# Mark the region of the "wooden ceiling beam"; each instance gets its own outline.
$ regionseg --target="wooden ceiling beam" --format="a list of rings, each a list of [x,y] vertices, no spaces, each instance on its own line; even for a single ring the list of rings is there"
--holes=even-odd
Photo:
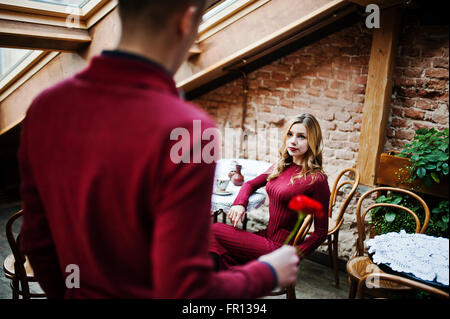
[[[43,50],[68,51],[74,51],[89,45],[92,39],[87,30],[57,26],[45,25],[27,22],[23,22],[0,19],[0,42],[2,47],[6,47]]]
[[[375,4],[379,6],[381,9],[399,5],[403,4],[407,4],[411,0],[347,0],[348,2],[356,4],[365,7],[371,4]]]

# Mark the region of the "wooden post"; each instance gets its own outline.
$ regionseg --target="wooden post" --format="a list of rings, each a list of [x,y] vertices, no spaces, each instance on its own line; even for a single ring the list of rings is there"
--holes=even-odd
[[[372,43],[371,54],[369,64],[368,76],[360,137],[357,165],[361,175],[360,183],[369,186],[374,186],[375,184],[380,155],[383,151],[385,140],[386,126],[390,109],[392,90],[392,78],[396,56],[398,35],[400,27],[400,14],[398,8],[391,8],[381,11],[380,22],[380,29],[374,29]]]

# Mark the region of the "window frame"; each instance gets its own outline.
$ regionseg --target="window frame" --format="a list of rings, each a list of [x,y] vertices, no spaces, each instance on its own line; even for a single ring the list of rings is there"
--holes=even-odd
[[[44,66],[59,54],[58,52],[35,50],[29,54],[29,55],[7,74],[5,76],[0,82],[0,103],[36,73]]]
[[[78,25],[72,25],[69,27],[74,28],[87,30],[91,27],[111,10],[117,6],[118,0],[91,0],[85,4],[82,8],[45,3],[41,3],[34,1],[26,0],[22,0],[19,6],[15,0],[3,0],[0,4],[0,19],[2,19],[55,26],[62,26],[67,27],[67,21],[76,21]]]
[[[29,56],[33,54],[33,50],[25,49],[20,49],[4,47],[0,47],[0,67],[3,63],[3,54],[6,53],[2,50],[19,50],[26,51],[21,53],[23,53],[19,59],[10,65],[8,67],[2,76],[2,70],[0,70],[0,86],[3,81],[8,78],[14,75],[12,75],[12,74],[17,67],[29,58]]]
[[[92,0],[88,2],[76,12],[72,10],[77,7],[67,7],[56,4],[40,3],[35,1],[23,0],[19,2],[14,0],[3,0],[0,4],[0,21],[2,20],[25,23],[31,25],[36,24],[50,27],[67,27],[67,23],[68,19],[74,19],[78,24],[70,26],[75,30],[83,30],[84,33],[119,4],[117,0]],[[4,77],[0,82],[0,103],[10,95],[28,79],[59,54],[59,51],[50,51],[37,48],[16,46],[15,48],[36,50],[26,58],[8,73]],[[25,6],[30,4],[30,8]]]
[[[201,42],[212,36],[220,31],[229,25],[244,17],[260,7],[272,0],[234,0],[234,2],[200,24],[197,39],[197,43]],[[210,9],[206,11],[205,15],[214,10],[217,10],[217,8],[227,1],[232,1],[230,0],[225,0],[224,2],[220,2],[216,4]]]

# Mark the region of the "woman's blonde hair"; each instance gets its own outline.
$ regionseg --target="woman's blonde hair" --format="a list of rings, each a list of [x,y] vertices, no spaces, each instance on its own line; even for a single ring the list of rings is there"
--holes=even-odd
[[[307,152],[304,154],[302,164],[301,162],[302,169],[300,173],[292,178],[290,179],[292,184],[297,178],[305,177],[309,174],[312,174],[313,180],[314,183],[316,173],[320,172],[325,176],[322,166],[322,152],[323,148],[322,133],[320,125],[317,120],[313,115],[306,113],[293,117],[289,122],[288,122],[284,133],[283,144],[279,151],[279,159],[268,177],[268,181],[275,179],[286,169],[293,163],[293,157],[287,152],[286,142],[289,132],[294,124],[303,124],[306,128],[308,148]]]

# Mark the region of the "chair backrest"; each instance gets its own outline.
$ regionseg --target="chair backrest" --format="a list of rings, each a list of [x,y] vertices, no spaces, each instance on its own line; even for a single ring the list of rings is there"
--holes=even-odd
[[[295,246],[302,242],[305,238],[312,224],[313,220],[313,216],[311,215],[307,215],[304,219],[301,226],[297,233],[293,243],[293,246]]]
[[[430,211],[426,203],[421,197],[414,193],[410,191],[403,189],[391,187],[377,187],[368,191],[361,196],[358,201],[356,209],[356,213],[358,233],[357,241],[356,246],[356,253],[360,256],[364,256],[364,243],[366,236],[365,218],[368,212],[372,209],[376,207],[390,207],[400,209],[405,211],[412,215],[415,221],[416,225],[415,233],[424,233],[428,225],[430,218]],[[424,209],[425,213],[425,218],[422,227],[419,219],[417,215],[410,209],[406,207],[400,205],[387,203],[377,203],[373,204],[368,207],[361,213],[361,209],[363,201],[368,198],[369,195],[375,192],[381,192],[383,191],[398,192],[406,194],[418,200],[421,204]]]
[[[340,228],[344,220],[343,216],[359,185],[360,180],[360,176],[359,171],[355,168],[348,168],[341,171],[337,177],[334,183],[330,197],[329,208],[329,217],[332,218],[333,209],[336,203],[337,195],[343,186],[347,185],[351,185],[351,189],[349,193],[345,196],[344,201],[341,206],[337,217],[335,226],[328,232],[332,232]],[[345,180],[341,182],[341,180],[345,175],[347,173],[353,173],[354,177],[354,180]]]
[[[13,230],[13,226],[16,221],[23,216],[23,210],[20,210],[11,216],[8,220],[6,226],[6,237],[12,252],[15,260],[14,267],[14,272],[16,276],[20,282],[21,286],[21,292],[24,299],[30,299],[30,293],[28,281],[26,271],[24,265],[26,261],[26,257],[22,252],[20,248],[20,233],[15,237]]]
[[[384,273],[372,273],[364,276],[359,280],[358,285],[358,298],[364,298],[365,287],[365,283],[368,282],[372,283],[379,280],[385,280],[393,282],[410,287],[414,289],[425,291],[439,297],[449,299],[449,293],[439,289],[423,283],[413,280],[395,275]]]

